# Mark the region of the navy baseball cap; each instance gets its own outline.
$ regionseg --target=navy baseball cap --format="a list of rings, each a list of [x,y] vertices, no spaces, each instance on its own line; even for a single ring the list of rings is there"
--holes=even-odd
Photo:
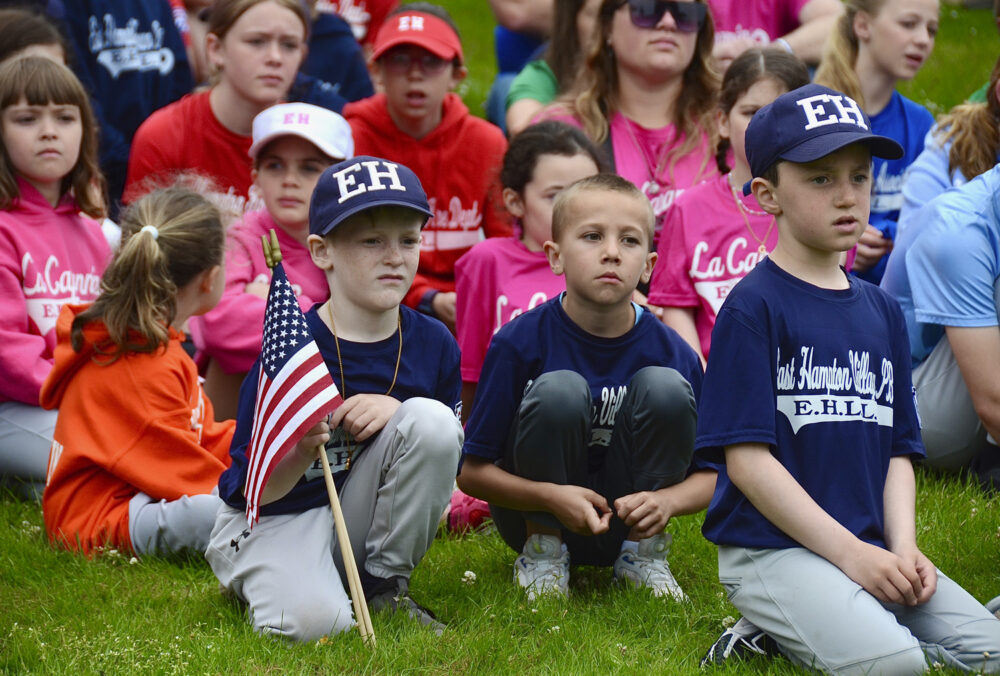
[[[409,208],[428,217],[432,216],[426,195],[417,176],[406,166],[383,159],[369,156],[358,156],[330,166],[322,173],[312,194],[309,212],[309,233],[324,237],[347,218],[364,210],[379,206],[391,205]]]
[[[809,84],[782,95],[756,112],[748,126],[745,135],[745,151],[753,177],[759,177],[778,160],[805,163],[819,159],[853,143],[865,143],[869,148],[873,156],[889,159],[900,159],[904,152],[900,144],[888,137],[872,134],[870,119],[852,98],[822,85]],[[751,181],[743,185],[743,194],[749,194]]]

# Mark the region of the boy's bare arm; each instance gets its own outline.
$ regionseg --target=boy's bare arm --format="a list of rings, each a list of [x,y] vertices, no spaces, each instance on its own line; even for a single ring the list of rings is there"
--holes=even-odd
[[[992,437],[1000,439],[1000,371],[997,367],[1000,362],[1000,330],[996,325],[987,327],[946,327],[945,332],[978,416]]]
[[[849,577],[879,600],[914,606],[923,595],[923,585],[915,564],[890,551],[860,540],[822,509],[773,455],[766,444],[749,443],[726,446],[725,451],[727,469],[730,479],[761,513],[766,518],[797,542],[837,566]]]
[[[915,482],[911,459],[905,456],[898,456],[890,459],[887,477],[883,496],[884,508],[884,533],[888,549],[913,564],[921,580],[922,585],[917,596],[917,603],[923,603],[930,599],[936,590],[937,577],[936,568],[917,546],[915,531]]]
[[[592,490],[579,486],[534,481],[509,473],[486,459],[470,455],[465,457],[460,474],[457,479],[459,487],[466,493],[500,506],[521,511],[542,511],[551,513],[570,531],[583,535],[599,534],[608,531],[612,511],[604,497]]]
[[[332,428],[341,427],[352,435],[355,440],[360,442],[364,441],[380,431],[400,406],[402,402],[390,396],[377,394],[359,394],[348,397],[334,412],[330,422]]]
[[[645,491],[620,497],[614,502],[615,514],[631,528],[629,535],[630,539],[644,539],[662,532],[670,518],[698,512],[707,507],[714,492],[717,476],[715,471],[707,470],[693,473],[677,484],[655,491]]]

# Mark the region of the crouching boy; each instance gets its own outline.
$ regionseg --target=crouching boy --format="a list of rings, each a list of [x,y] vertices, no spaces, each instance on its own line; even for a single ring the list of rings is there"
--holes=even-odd
[[[414,278],[419,258],[420,230],[430,214],[424,191],[412,170],[381,159],[361,156],[325,169],[310,200],[308,244],[313,261],[326,275],[331,298],[307,312],[306,321],[344,401],[327,423],[319,423],[275,468],[262,494],[259,523],[249,532],[244,514],[247,456],[260,363],[255,364],[241,389],[237,430],[231,450],[233,465],[219,480],[221,507],[206,556],[223,586],[246,604],[255,630],[303,641],[350,629],[354,622],[316,446],[324,444],[338,490],[366,598],[372,610],[400,610],[440,633],[444,626],[408,595],[409,577],[432,543],[441,514],[450,497],[463,436],[457,417],[460,398],[459,352],[455,340],[441,323],[399,305]]]
[[[481,379],[469,421],[458,481],[461,490],[489,502],[496,526],[506,542],[520,554],[515,563],[514,578],[533,600],[538,594],[568,594],[569,562],[614,567],[614,577],[679,600],[685,597],[666,563],[671,538],[663,532],[670,517],[704,509],[714,487],[715,471],[691,471],[697,398],[702,376],[699,359],[687,344],[653,315],[630,300],[638,283],[649,279],[657,254],[649,252],[654,220],[649,202],[630,182],[607,173],[577,181],[556,198],[552,219],[553,240],[544,244],[553,271],[566,277],[566,292],[507,324],[493,337],[484,362]]]

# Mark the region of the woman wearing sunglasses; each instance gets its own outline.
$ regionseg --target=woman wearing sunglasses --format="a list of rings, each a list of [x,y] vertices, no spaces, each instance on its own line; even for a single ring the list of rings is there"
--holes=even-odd
[[[703,1],[625,0],[602,0],[584,68],[569,93],[540,114],[541,119],[558,119],[581,127],[597,143],[603,145],[618,174],[634,182],[649,197],[657,217],[657,239],[664,216],[678,194],[687,187],[718,174],[712,151],[715,145],[714,109],[719,77],[711,62],[714,37],[713,22]]]

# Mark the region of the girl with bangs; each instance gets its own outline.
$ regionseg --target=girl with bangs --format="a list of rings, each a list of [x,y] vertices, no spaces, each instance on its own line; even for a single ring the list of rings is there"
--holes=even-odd
[[[105,216],[104,183],[98,167],[96,123],[84,88],[68,68],[47,58],[25,56],[0,63],[0,314],[0,476],[15,479],[16,488],[26,496],[39,497],[44,483],[56,412],[39,408],[39,391],[53,364],[56,319],[63,304],[91,301],[98,296],[100,277],[111,253],[97,220]]]
[[[712,157],[717,135],[714,118],[719,77],[712,62],[714,31],[712,17],[703,1],[602,0],[595,31],[589,44],[585,65],[569,93],[539,114],[542,119],[558,119],[582,128],[595,143],[602,145],[616,172],[639,187],[651,201],[656,217],[656,241],[667,212],[678,195],[685,189],[719,173]]]

